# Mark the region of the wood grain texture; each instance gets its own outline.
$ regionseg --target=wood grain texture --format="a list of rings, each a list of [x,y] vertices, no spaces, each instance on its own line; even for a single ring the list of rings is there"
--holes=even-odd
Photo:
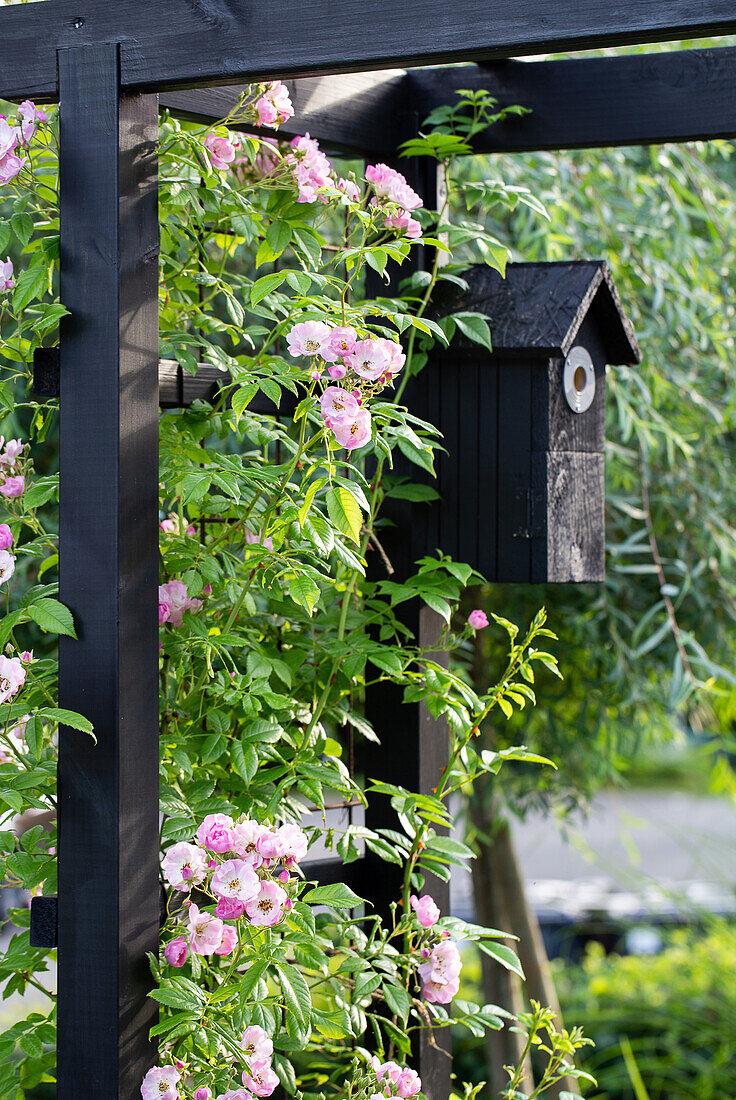
[[[546,530],[533,540],[530,582],[576,583],[604,581],[605,577],[605,531],[604,458],[602,454],[556,451],[537,453],[533,456],[533,478],[546,486]]]
[[[510,152],[632,145],[736,137],[736,48],[717,48],[627,56],[533,62],[510,60],[483,65],[412,70],[408,74],[412,100],[421,118],[443,103],[454,102],[458,88],[487,89],[502,105],[521,104],[532,112],[524,117],[510,117],[480,134],[474,141],[475,152]]]
[[[326,148],[341,152],[385,158],[396,154],[396,115],[407,107],[409,90],[407,74],[402,70],[382,71],[285,80],[295,111],[294,117],[279,127],[279,138],[290,138],[308,132]],[[161,106],[170,109],[175,116],[205,122],[222,119],[237,104],[242,86],[167,91],[160,98]],[[273,130],[264,129],[255,131],[265,137],[273,136]]]
[[[308,76],[446,62],[475,61],[628,43],[673,40],[735,32],[736,12],[732,0],[625,0],[614,6],[604,0],[497,0],[492,6],[477,0],[416,0],[412,5],[396,0],[351,0],[340,4],[315,0],[301,5],[296,19],[293,0],[119,0],[115,5],[96,0],[45,0],[44,4],[14,5],[0,9],[0,95],[55,96],[58,88],[55,51],[61,47],[87,47],[114,40],[121,43],[121,79],[124,86],[157,91],[170,87],[229,83],[258,78]],[[390,34],[376,34],[377,27],[390,28]]]
[[[76,1100],[80,1093],[128,1100],[139,1093],[141,1079],[156,1057],[147,1032],[157,1017],[156,1004],[146,996],[152,983],[145,952],[158,950],[159,914],[158,822],[158,415],[157,392],[158,314],[157,102],[154,96],[119,96],[117,47],[106,45],[59,51],[60,107],[61,296],[71,314],[61,324],[60,463],[60,594],[74,616],[79,640],[59,639],[59,705],[80,712],[93,722],[97,742],[73,729],[60,730],[58,777],[59,861],[58,1100]]]

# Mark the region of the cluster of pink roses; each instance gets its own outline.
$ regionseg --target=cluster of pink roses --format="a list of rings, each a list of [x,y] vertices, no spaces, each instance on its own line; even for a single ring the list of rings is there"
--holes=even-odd
[[[0,492],[7,500],[19,497],[24,493],[26,486],[23,462],[26,446],[20,439],[12,439],[5,442],[4,438],[0,435]]]
[[[18,146],[27,147],[32,139],[38,122],[45,122],[49,119],[44,111],[37,108],[32,101],[26,100],[18,107],[15,125],[10,124],[5,115],[0,115],[0,184],[6,184],[14,180],[28,162],[28,158],[19,156],[16,151]]]
[[[431,949],[426,945],[421,948],[421,955],[425,961],[418,966],[418,972],[423,984],[423,995],[427,1001],[448,1004],[459,991],[459,978],[462,967],[461,959],[455,943],[447,938],[448,933],[440,932],[440,941]],[[428,894],[421,897],[411,894],[410,903],[418,922],[425,930],[435,926],[440,917],[440,911],[433,899]]]
[[[273,1041],[260,1026],[254,1025],[246,1028],[239,1043],[243,1050],[247,1068],[242,1074],[243,1088],[238,1088],[219,1095],[215,1100],[251,1100],[255,1097],[268,1097],[274,1092],[280,1082],[272,1067]],[[141,1087],[142,1100],[179,1100],[178,1084],[181,1079],[181,1071],[185,1068],[183,1063],[178,1062],[175,1066],[157,1066],[148,1071]],[[194,1093],[194,1100],[211,1100],[212,1094],[208,1087],[200,1087]],[[399,1093],[399,1095],[408,1096],[414,1093]]]
[[[307,838],[297,825],[289,823],[273,828],[248,819],[235,822],[226,814],[207,815],[197,831],[197,844],[180,842],[168,849],[161,864],[165,878],[176,890],[189,891],[194,885],[209,893],[217,902],[214,914],[201,910],[193,903],[188,906],[187,936],[179,936],[165,947],[167,962],[176,967],[183,966],[190,950],[199,955],[229,955],[237,943],[237,930],[224,922],[237,920],[245,914],[254,927],[268,927],[277,924],[294,903],[282,885],[290,882],[290,872],[307,853]],[[237,857],[218,861],[212,854],[219,856],[230,853]]]
[[[411,216],[410,212],[422,206],[422,199],[410,186],[403,174],[382,163],[366,168],[366,178],[373,188],[375,195],[370,204],[380,209],[384,217],[384,226],[412,239],[420,237],[422,233],[422,228],[419,222]]]
[[[320,321],[306,321],[295,324],[287,335],[288,351],[293,356],[307,356],[326,365],[330,379],[343,385],[328,385],[321,396],[320,407],[326,425],[333,433],[338,443],[347,449],[355,449],[364,446],[371,438],[371,416],[364,404],[365,399],[390,382],[403,367],[406,358],[400,343],[382,338],[360,338],[352,326],[330,326]],[[316,366],[311,377],[320,379],[321,367]]]
[[[159,587],[159,626],[167,622],[174,627],[181,627],[185,612],[189,610],[196,611],[202,606],[202,601],[189,596],[186,584],[180,580],[174,579]],[[211,592],[211,586],[207,585],[203,591],[208,596]]]
[[[294,110],[287,87],[281,81],[277,80],[266,83],[260,96],[256,99],[255,106],[259,125],[274,127],[285,122],[294,115]]]
[[[421,1090],[422,1086],[420,1077],[413,1069],[401,1066],[392,1060],[382,1063],[374,1055],[369,1063],[374,1071],[379,1088],[377,1092],[370,1096],[368,1100],[384,1100],[384,1097],[400,1097],[405,1099],[417,1095]]]

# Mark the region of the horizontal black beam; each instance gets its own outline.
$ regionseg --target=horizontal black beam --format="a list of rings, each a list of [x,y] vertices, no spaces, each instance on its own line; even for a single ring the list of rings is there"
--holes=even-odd
[[[536,62],[508,61],[488,65],[422,69],[409,72],[411,101],[421,120],[436,106],[454,101],[458,88],[487,89],[502,105],[521,104],[532,112],[524,117],[512,116],[481,134],[474,143],[476,152],[513,152],[649,144],[700,139],[736,137],[736,48],[718,48],[611,57]]]
[[[230,83],[261,78],[306,76],[462,61],[481,61],[521,55],[727,34],[736,32],[736,4],[729,0],[618,0],[497,0],[413,0],[343,0],[341,4],[304,0],[297,9],[290,0],[119,0],[48,0],[44,3],[0,7],[0,96],[55,97],[58,93],[56,54],[59,47],[86,47],[112,41],[120,42],[120,77],[123,87],[148,90]]]
[[[279,138],[290,138],[308,132],[327,148],[364,155],[388,156],[396,150],[397,116],[407,109],[408,77],[403,69],[286,80],[295,112],[294,117],[279,127]],[[206,123],[224,118],[237,104],[243,86],[236,85],[217,88],[177,89],[163,93],[159,103],[178,117]],[[262,136],[273,136],[273,131],[263,130]]]

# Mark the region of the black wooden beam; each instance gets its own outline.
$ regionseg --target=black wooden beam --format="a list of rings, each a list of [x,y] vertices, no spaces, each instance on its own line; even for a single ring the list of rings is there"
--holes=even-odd
[[[110,41],[121,42],[121,81],[124,87],[158,91],[170,87],[229,83],[260,78],[303,76],[461,61],[474,61],[630,43],[675,40],[736,32],[736,5],[730,0],[621,0],[615,5],[605,0],[459,0],[414,0],[345,0],[341,4],[304,0],[297,11],[292,0],[120,0],[114,5],[101,0],[46,0],[41,9],[33,4],[0,7],[0,96],[57,96],[56,48],[86,47]]]
[[[521,104],[532,112],[524,117],[512,116],[481,134],[474,144],[476,152],[516,152],[536,150],[649,144],[700,139],[736,137],[736,48],[717,48],[624,56],[536,62],[510,61],[481,65],[413,70],[408,74],[413,104],[422,119],[436,106],[455,101],[457,89],[487,89],[502,105]]]
[[[285,80],[296,114],[279,128],[279,138],[288,138],[308,132],[326,147],[345,152],[386,157],[395,152],[395,120],[398,113],[406,108],[408,89],[408,75],[402,70],[383,71]],[[218,88],[178,89],[161,94],[160,103],[176,116],[206,123],[224,118],[237,104],[243,86],[236,85]],[[263,137],[275,136],[273,130],[262,130]]]
[[[139,1095],[141,1079],[155,1058],[147,1033],[156,1016],[146,952],[158,950],[159,912],[158,827],[158,396],[157,392],[158,314],[157,96],[120,96],[117,46],[113,44],[59,51],[60,115],[61,296],[70,312],[61,329],[60,458],[60,592],[74,617],[79,639],[60,639],[59,705],[82,713],[94,723],[96,742],[71,728],[60,731],[58,774],[59,872],[58,916],[58,1100],[76,1100],[81,1092],[123,1100]]]

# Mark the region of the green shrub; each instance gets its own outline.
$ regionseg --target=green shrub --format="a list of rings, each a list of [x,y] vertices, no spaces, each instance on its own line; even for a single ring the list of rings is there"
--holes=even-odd
[[[564,1015],[582,1024],[597,1046],[583,1052],[584,1067],[598,1079],[598,1089],[589,1093],[590,1100],[631,1100],[636,1097],[621,1049],[628,1039],[650,1100],[712,1100],[736,1097],[736,926],[717,922],[705,934],[685,929],[672,934],[664,951],[656,956],[604,956],[599,946],[592,945],[582,966],[557,969],[556,978]]]

